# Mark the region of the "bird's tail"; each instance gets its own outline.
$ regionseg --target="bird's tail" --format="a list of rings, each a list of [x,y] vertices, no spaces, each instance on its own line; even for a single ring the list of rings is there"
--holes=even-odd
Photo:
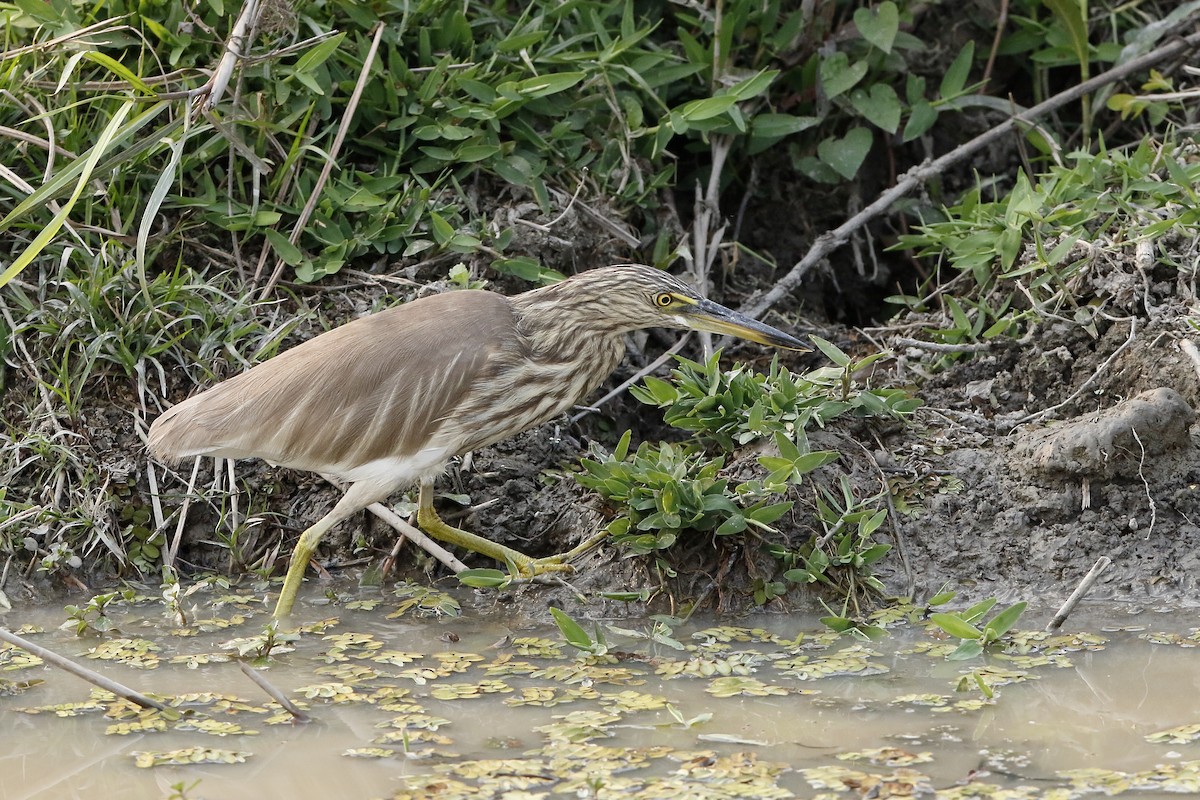
[[[168,410],[157,418],[151,425],[148,436],[148,449],[153,458],[167,464],[176,464],[195,456],[204,454],[204,443],[197,441],[197,433],[204,434],[194,427],[190,428],[187,423],[187,407],[190,401],[184,401]]]

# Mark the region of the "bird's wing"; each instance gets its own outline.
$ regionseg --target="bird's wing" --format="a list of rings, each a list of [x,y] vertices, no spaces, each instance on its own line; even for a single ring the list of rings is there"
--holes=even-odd
[[[306,342],[177,405],[157,420],[149,433],[151,450],[160,458],[176,460],[192,456],[259,457],[281,465],[336,474],[380,458],[409,457],[428,446],[430,433],[452,412],[496,355],[512,348],[515,336],[512,310],[506,298],[490,292],[462,291],[427,297],[341,326]]]

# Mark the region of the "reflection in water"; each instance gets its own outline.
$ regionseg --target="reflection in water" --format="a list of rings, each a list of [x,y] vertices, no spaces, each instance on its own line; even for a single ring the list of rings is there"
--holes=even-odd
[[[173,796],[175,785],[193,786],[185,797],[254,798],[500,797],[668,797],[687,791],[696,797],[809,797],[819,791],[885,796],[913,791],[960,797],[1003,788],[1009,797],[1034,797],[1055,788],[1116,793],[1147,787],[1179,792],[1200,776],[1200,748],[1187,727],[1200,723],[1200,676],[1187,634],[1153,636],[1134,629],[1087,636],[1018,635],[1023,652],[965,662],[945,661],[950,646],[914,616],[883,641],[867,643],[826,633],[815,619],[797,616],[691,622],[671,634],[686,649],[610,634],[608,656],[578,659],[553,627],[515,631],[493,618],[417,617],[420,607],[396,600],[328,609],[328,621],[306,625],[292,652],[279,653],[264,672],[273,684],[310,708],[316,722],[298,726],[226,659],[240,647],[252,649],[269,615],[254,597],[232,597],[201,608],[211,620],[172,630],[154,601],[122,608],[113,615],[120,631],[81,637],[55,629],[65,618],[61,609],[21,609],[0,622],[50,631],[30,634],[40,643],[141,691],[174,699],[192,713],[175,723],[93,692],[88,683],[29,661],[17,650],[0,650],[0,749],[0,800]],[[1093,611],[1092,618],[1163,630],[1170,617]],[[974,670],[996,696],[989,701],[968,674]],[[233,763],[162,764],[183,757]],[[621,628],[649,631],[649,625],[622,620]]]

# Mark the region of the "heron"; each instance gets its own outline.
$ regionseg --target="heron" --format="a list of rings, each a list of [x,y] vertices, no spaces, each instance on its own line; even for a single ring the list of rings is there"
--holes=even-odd
[[[457,290],[426,296],[333,328],[173,406],[154,421],[147,437],[151,456],[164,463],[177,463],[193,457],[258,458],[280,466],[337,476],[350,485],[330,511],[301,533],[293,552],[273,616],[289,616],[305,573],[324,534],[348,517],[414,483],[419,486],[417,523],[429,536],[506,564],[527,576],[566,569],[564,556],[536,558],[441,521],[433,506],[433,483],[453,458],[504,440],[558,416],[589,394],[615,369],[625,353],[625,333],[658,326],[736,336],[769,346],[806,351],[803,343],[791,335],[711,301],[668,272],[644,265],[618,265],[587,270],[560,282],[512,296],[481,290]]]

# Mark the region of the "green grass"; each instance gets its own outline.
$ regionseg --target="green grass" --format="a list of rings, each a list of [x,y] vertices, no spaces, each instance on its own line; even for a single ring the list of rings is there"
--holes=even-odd
[[[1032,180],[1019,173],[1013,191],[989,202],[982,185],[967,193],[960,202],[946,209],[943,218],[927,222],[915,233],[901,236],[897,245],[950,266],[942,282],[961,272],[960,289],[942,299],[949,325],[928,331],[937,340],[952,343],[1022,333],[1030,323],[1059,318],[1085,327],[1093,333],[1102,317],[1128,314],[1140,307],[1141,291],[1124,294],[1090,284],[1085,275],[1109,264],[1124,264],[1128,274],[1147,273],[1161,266],[1182,276],[1190,273],[1191,265],[1171,263],[1166,244],[1175,236],[1200,237],[1200,167],[1187,158],[1191,146],[1172,136],[1161,142],[1147,140],[1128,148],[1072,153],[1063,166],[1054,167]],[[898,296],[894,301],[916,311],[929,307],[920,297]]]

